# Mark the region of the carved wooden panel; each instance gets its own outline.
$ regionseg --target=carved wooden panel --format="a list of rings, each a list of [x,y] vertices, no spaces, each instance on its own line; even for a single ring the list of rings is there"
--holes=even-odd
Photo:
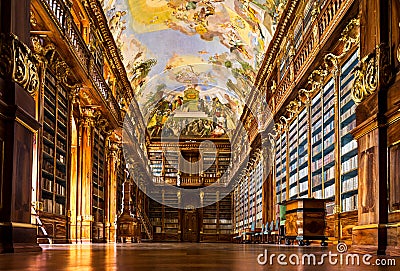
[[[13,191],[15,199],[15,203],[14,207],[15,213],[13,219],[17,222],[28,222],[30,218],[31,204],[30,199],[31,185],[32,175],[31,177],[32,157],[32,146],[30,141],[33,137],[25,135],[21,135],[21,138],[17,140],[16,145],[16,165],[18,169],[14,180],[14,184],[15,190]]]
[[[389,201],[389,205],[390,211],[400,210],[400,170],[399,172],[400,164],[400,143],[398,144],[393,146],[389,148],[389,165],[388,163],[389,169],[389,195],[390,193]]]
[[[3,202],[3,197],[2,199],[3,191],[3,177],[4,159],[4,141],[1,137],[0,140],[0,209],[2,208]]]
[[[360,158],[360,163],[359,167],[360,171],[359,186],[359,191],[361,199],[361,203],[360,207],[361,213],[374,213],[375,211],[376,203],[375,199],[376,193],[376,187],[377,177],[376,170],[377,166],[376,151],[376,147],[371,147],[361,153]]]
[[[286,214],[285,229],[286,236],[297,236],[298,234],[297,219],[297,213],[294,213],[290,214]]]

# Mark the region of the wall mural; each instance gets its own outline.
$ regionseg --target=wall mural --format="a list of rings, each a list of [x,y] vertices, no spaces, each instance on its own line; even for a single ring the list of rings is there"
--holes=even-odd
[[[230,129],[229,122],[240,116],[243,102],[248,95],[267,46],[272,36],[272,25],[277,14],[282,11],[283,0],[122,0],[100,0],[109,23],[110,29],[123,58],[127,73],[144,116],[152,135],[159,135],[161,126],[166,123],[161,121],[178,109],[184,112],[200,112],[204,113],[197,123],[198,128],[191,132],[187,126],[187,134],[193,133],[199,136],[222,136]],[[187,90],[199,91],[197,101],[187,102],[184,95]],[[170,132],[172,135],[174,128],[180,123],[175,116],[176,123],[172,125]],[[146,112],[151,103],[157,109]],[[163,79],[168,81],[153,80],[154,76],[159,78],[161,73]],[[226,117],[224,121],[215,119]],[[220,71],[226,69],[230,74]],[[204,117],[213,115],[211,119]],[[214,86],[223,86],[223,89]]]

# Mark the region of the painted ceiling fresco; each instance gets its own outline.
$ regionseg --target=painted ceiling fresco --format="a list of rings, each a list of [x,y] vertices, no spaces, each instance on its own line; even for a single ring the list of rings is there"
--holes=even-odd
[[[222,137],[231,130],[241,113],[243,106],[272,35],[272,27],[284,6],[284,0],[116,0],[100,0],[109,23],[109,27],[120,50],[127,72],[151,135],[160,137],[161,131],[174,135],[176,130],[180,129],[180,133],[189,136]],[[195,120],[195,126],[186,127],[188,121],[183,121],[183,115]],[[169,129],[162,129],[167,122]]]

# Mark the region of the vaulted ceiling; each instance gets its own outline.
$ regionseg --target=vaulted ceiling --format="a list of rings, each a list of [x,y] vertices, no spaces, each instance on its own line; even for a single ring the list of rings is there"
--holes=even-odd
[[[274,19],[281,8],[283,0],[119,0],[101,0],[103,8],[109,23],[109,27],[121,52],[128,76],[132,84],[144,118],[150,128],[162,120],[161,115],[168,116],[175,110],[186,112],[198,111],[194,115],[199,116],[206,113],[216,128],[223,121],[221,117],[225,116],[224,129],[228,131],[240,115],[267,46],[271,38]],[[198,107],[178,107],[187,101],[187,92],[198,93],[196,99]],[[153,135],[158,133],[153,131]]]

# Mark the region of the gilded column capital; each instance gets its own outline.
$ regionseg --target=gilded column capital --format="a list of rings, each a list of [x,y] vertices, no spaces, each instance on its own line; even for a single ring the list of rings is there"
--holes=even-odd
[[[108,156],[114,158],[118,158],[118,155],[120,151],[121,147],[121,144],[120,146],[119,142],[112,141],[110,140],[107,148],[107,152]]]
[[[285,132],[289,129],[288,128],[290,120],[289,118],[285,116],[281,116],[279,119],[281,123],[282,127],[282,131]]]
[[[286,110],[289,114],[289,119],[293,119],[299,112],[300,108],[302,104],[301,101],[296,99],[297,100],[293,100],[286,106]]]
[[[308,83],[310,84],[313,91],[317,91],[321,89],[323,82],[328,73],[326,69],[322,68],[318,68],[312,72],[308,79]]]
[[[301,102],[306,105],[309,106],[311,105],[311,99],[313,95],[314,91],[312,88],[311,90],[305,89],[300,89],[298,93],[298,97]]]
[[[81,114],[80,123],[82,126],[87,128],[96,126],[95,125],[95,108],[90,106],[86,106],[86,107],[81,108]]]
[[[33,52],[29,48],[29,47],[18,39],[18,37],[13,34],[6,35],[1,33],[0,38],[0,77],[7,79],[11,79],[11,81],[19,85],[27,91],[32,96],[36,95],[40,88],[40,83],[38,62],[35,57]]]
[[[320,9],[319,4],[316,0],[313,4],[313,7],[311,12],[312,20],[318,19],[317,18],[320,13]]]
[[[80,99],[79,95],[82,89],[80,85],[75,85],[74,88],[71,89],[69,94],[68,97],[72,104],[77,104],[79,107],[80,103]]]
[[[47,64],[47,61],[45,57],[48,53],[55,50],[55,47],[53,43],[49,42],[44,42],[44,40],[40,37],[36,35],[32,35],[34,36],[31,36],[31,47],[34,54],[38,61],[46,62]]]

